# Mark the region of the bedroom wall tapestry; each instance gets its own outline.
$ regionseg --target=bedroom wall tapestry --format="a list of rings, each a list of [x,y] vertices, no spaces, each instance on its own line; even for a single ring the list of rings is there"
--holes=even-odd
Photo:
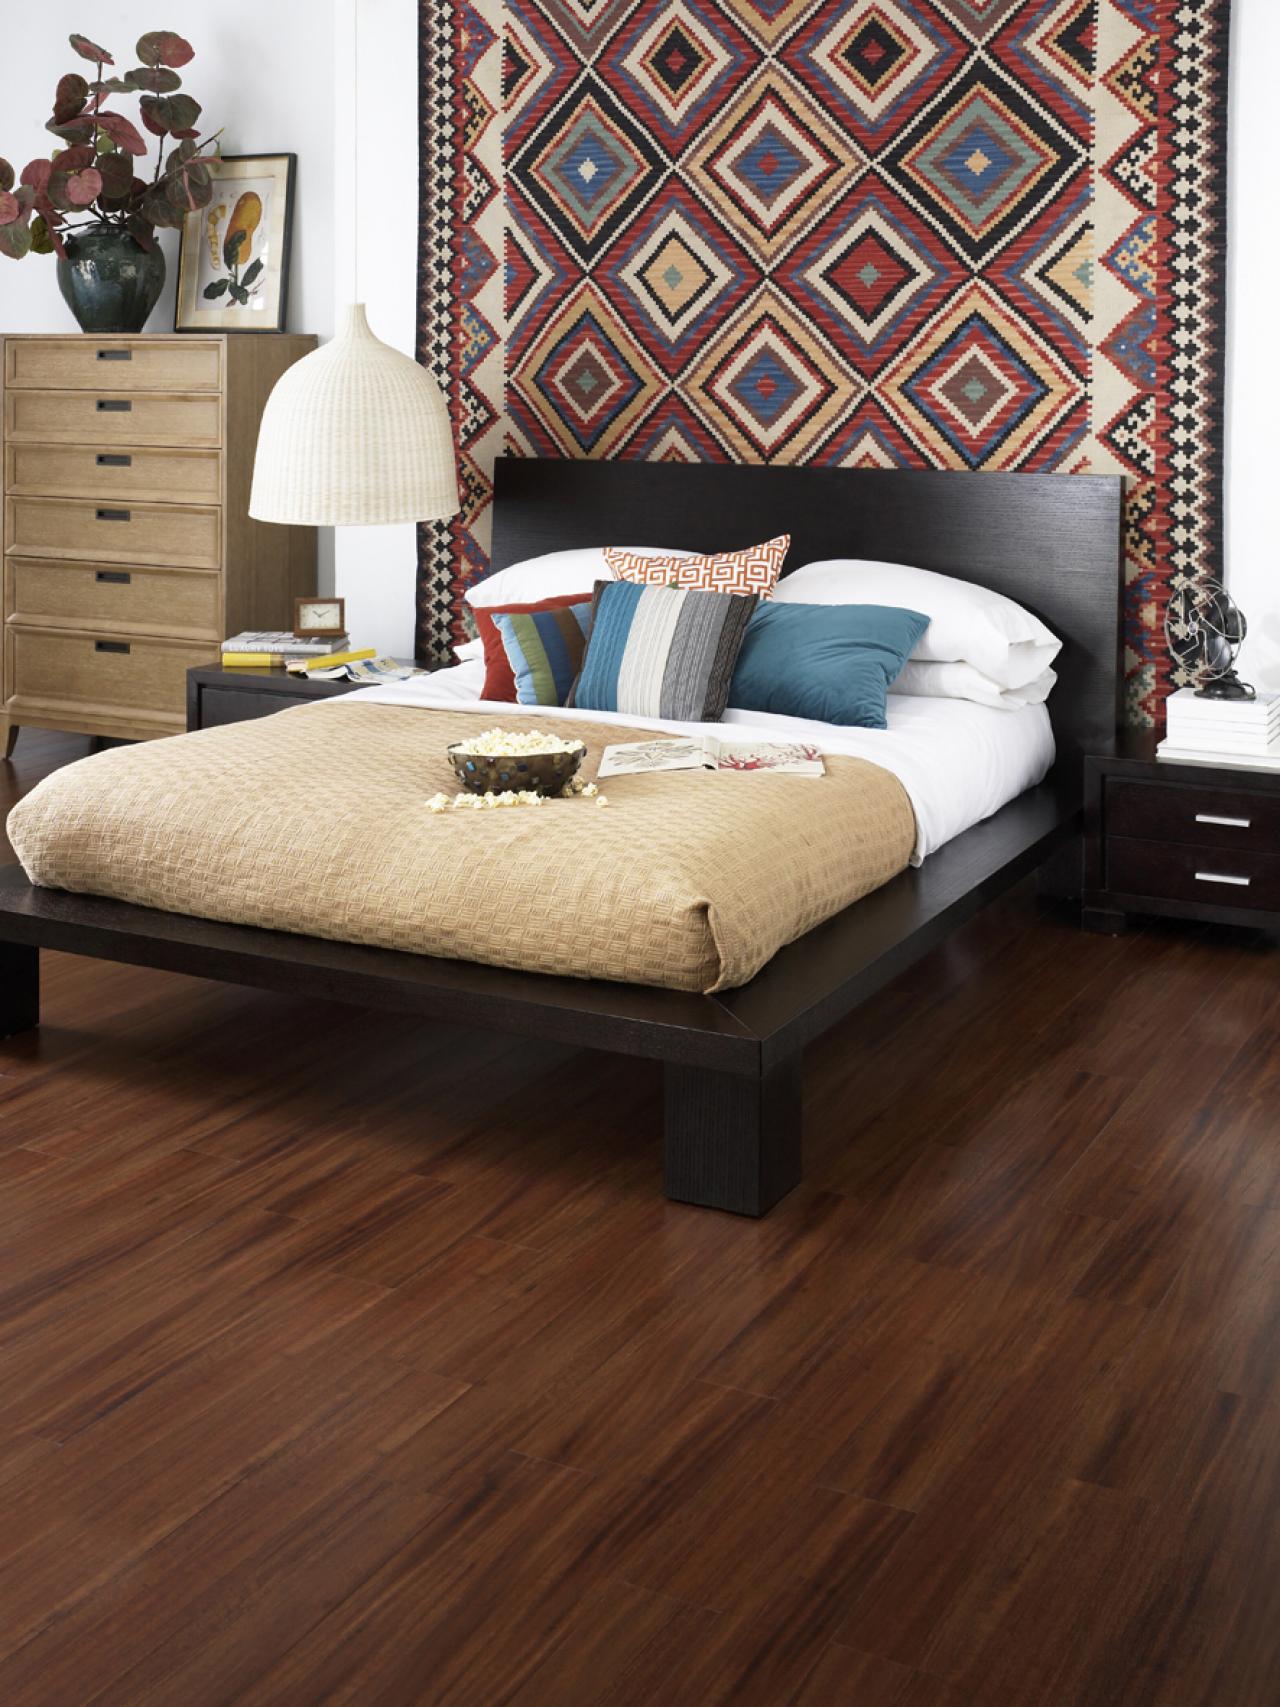
[[[486,572],[492,468],[498,454],[1121,473],[1128,477],[1126,698],[1130,721],[1154,722],[1171,680],[1160,627],[1170,586],[1220,568],[1227,0],[421,0],[421,354],[452,400],[466,503],[456,523],[421,530],[419,649],[440,658],[458,629],[461,588]]]

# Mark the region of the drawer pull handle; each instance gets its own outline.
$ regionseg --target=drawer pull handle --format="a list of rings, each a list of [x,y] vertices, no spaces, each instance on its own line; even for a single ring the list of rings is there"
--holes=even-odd
[[[97,412],[132,412],[132,401],[124,399],[98,399],[96,403]]]
[[[99,453],[95,459],[97,467],[132,467],[132,456],[127,454]]]
[[[127,349],[99,349],[96,353],[97,361],[118,361],[129,362],[132,358],[132,350]]]
[[[131,573],[123,571],[114,571],[100,570],[95,573],[95,579],[97,583],[120,584],[126,585],[131,583]]]
[[[127,509],[120,509],[98,508],[95,512],[96,519],[100,521],[117,522],[130,522],[132,513]]]
[[[1199,824],[1203,824],[1227,827],[1235,827],[1247,829],[1251,827],[1251,819],[1225,816],[1203,813],[1197,813],[1194,820]]]
[[[131,649],[130,644],[100,640],[95,642],[95,651],[100,653],[129,654]]]
[[[1246,877],[1208,872],[1195,872],[1196,881],[1232,886],[1247,887],[1251,886],[1251,879]]]

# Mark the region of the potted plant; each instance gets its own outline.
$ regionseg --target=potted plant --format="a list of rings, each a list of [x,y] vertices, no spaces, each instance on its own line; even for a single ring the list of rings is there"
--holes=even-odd
[[[217,159],[220,132],[202,141],[197,126],[202,108],[182,87],[177,69],[194,57],[190,44],[173,31],[150,31],[136,42],[138,65],[121,76],[103,74],[116,63],[112,55],[81,34],[70,35],[70,46],[96,69],[92,82],[76,71],[60,78],[47,128],[64,145],[28,163],[15,183],[14,167],[0,157],[0,254],[19,260],[28,253],[56,253],[58,285],[81,329],[98,333],[139,333],[163,289],[166,262],[156,237],[157,227],[180,227],[188,211],[208,205],[213,193],[210,164]],[[138,95],[141,126],[156,139],[154,169],[149,179],[138,175],[138,165],[148,153],[147,140],[129,118],[105,104],[115,95]]]

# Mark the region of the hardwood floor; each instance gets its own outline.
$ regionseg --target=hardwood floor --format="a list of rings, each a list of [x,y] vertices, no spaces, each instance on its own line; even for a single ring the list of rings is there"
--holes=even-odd
[[[988,912],[810,1054],[807,1182],[763,1223],[678,1207],[660,1197],[659,1069],[126,969],[48,957],[44,1030],[0,1047],[0,1695],[7,1707],[223,1703],[762,1704],[953,1707],[957,1704],[1274,1703],[1280,1669],[1280,959],[1244,935],[1156,926],[1115,941],[1083,935],[1021,894]],[[0,806],[85,745],[27,730],[0,776]]]

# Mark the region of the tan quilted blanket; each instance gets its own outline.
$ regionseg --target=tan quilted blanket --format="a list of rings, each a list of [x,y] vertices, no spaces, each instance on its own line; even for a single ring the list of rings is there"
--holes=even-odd
[[[439,790],[457,791],[445,748],[493,724],[493,714],[331,700],[248,722],[103,753],[52,774],[11,812],[7,833],[32,882],[184,914],[527,970],[711,992],[744,984],[784,945],[903,870],[912,851],[915,819],[900,782],[881,767],[853,757],[827,757],[824,779],[699,771],[610,778],[607,810],[582,796],[533,809],[431,813],[424,803]],[[583,779],[592,778],[604,745],[653,733],[576,720],[570,728],[589,744]],[[537,717],[511,715],[504,727],[537,727]]]

